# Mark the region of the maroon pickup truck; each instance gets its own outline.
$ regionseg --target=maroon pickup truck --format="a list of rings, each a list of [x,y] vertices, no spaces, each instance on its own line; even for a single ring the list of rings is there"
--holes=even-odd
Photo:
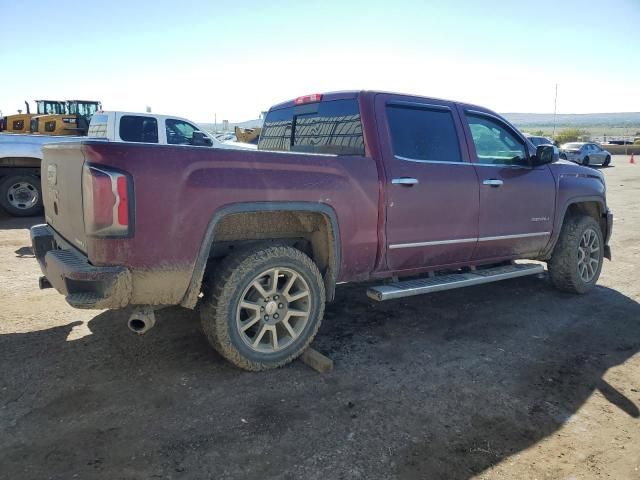
[[[308,95],[272,107],[267,114],[257,151],[222,150],[200,147],[85,141],[46,146],[43,163],[43,194],[47,223],[31,228],[33,248],[42,269],[41,288],[55,287],[74,308],[130,308],[129,327],[143,333],[155,324],[154,310],[171,304],[200,310],[204,332],[217,351],[240,368],[256,370],[280,366],[300,355],[318,331],[326,301],[332,300],[337,283],[380,280],[366,292],[379,301],[539,273],[543,264],[514,262],[520,258],[546,262],[552,284],[563,290],[582,294],[595,285],[605,257],[610,258],[611,214],[606,205],[604,179],[600,171],[559,160],[556,147],[545,145],[535,148],[518,130],[494,112],[477,106],[429,98],[370,91]]]

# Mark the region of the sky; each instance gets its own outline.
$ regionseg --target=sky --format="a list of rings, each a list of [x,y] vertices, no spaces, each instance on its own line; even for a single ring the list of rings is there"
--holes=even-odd
[[[182,116],[200,122],[252,120],[273,104],[305,94],[351,89],[384,90],[470,102],[501,112],[553,113],[555,87],[558,83],[557,113],[640,112],[640,0],[569,0],[505,1],[497,0],[401,1],[282,1],[128,0],[92,1],[0,0],[0,109],[6,115],[24,107],[24,99],[100,99],[105,110],[144,111],[148,105],[154,112]]]

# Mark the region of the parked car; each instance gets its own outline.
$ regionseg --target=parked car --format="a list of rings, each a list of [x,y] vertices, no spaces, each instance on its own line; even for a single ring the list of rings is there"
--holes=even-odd
[[[546,137],[542,136],[538,136],[526,135],[526,136],[531,142],[535,147],[542,145],[555,145],[554,141]]]
[[[78,141],[88,137],[55,136],[28,134],[0,134],[0,206],[12,216],[32,216],[42,213],[42,201],[40,171],[43,145]],[[129,142],[165,145],[184,145],[221,148],[239,148],[256,149],[253,145],[237,143],[220,142],[189,120],[178,117],[145,113],[137,113],[113,111],[104,111],[94,114],[89,125],[88,136],[94,138],[114,142]]]
[[[612,215],[607,206],[603,173],[558,159],[556,147],[545,145],[534,148],[516,128],[494,112],[474,105],[414,96],[368,91],[308,95],[272,107],[267,113],[257,151],[86,141],[45,146],[43,168],[47,173],[43,194],[47,223],[31,228],[33,250],[43,272],[40,288],[55,287],[74,308],[111,309],[130,307],[129,328],[142,334],[155,324],[154,309],[174,304],[198,309],[207,339],[222,356],[247,371],[282,366],[303,353],[318,331],[326,301],[332,301],[337,283],[377,280],[366,292],[372,300],[381,301],[544,272],[541,263],[513,263],[522,258],[546,262],[552,284],[566,292],[583,293],[595,286],[605,257],[609,258]]]
[[[600,164],[607,167],[611,161],[611,154],[607,151],[603,149],[598,145],[594,143],[576,142],[570,142],[562,145],[560,149],[560,158],[569,160],[586,166],[594,164]]]

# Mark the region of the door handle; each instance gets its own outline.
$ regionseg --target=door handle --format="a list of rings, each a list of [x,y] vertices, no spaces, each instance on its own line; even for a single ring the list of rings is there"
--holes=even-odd
[[[412,186],[419,183],[418,179],[414,178],[406,177],[400,177],[402,178],[398,178],[392,179],[391,183],[395,185]]]
[[[486,179],[482,181],[483,185],[487,185],[495,188],[500,186],[504,184],[503,180],[497,179]]]

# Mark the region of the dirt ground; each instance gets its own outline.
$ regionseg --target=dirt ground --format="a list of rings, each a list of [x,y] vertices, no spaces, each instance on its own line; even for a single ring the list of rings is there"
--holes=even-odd
[[[626,157],[616,156],[606,173],[609,202],[615,214],[612,262],[606,262],[598,288],[584,296],[565,295],[552,289],[544,279],[527,278],[377,304],[367,299],[363,285],[342,287],[329,309],[314,346],[335,360],[334,372],[320,375],[300,362],[279,370],[256,374],[239,371],[222,360],[207,344],[196,312],[174,308],[159,312],[157,328],[141,338],[128,331],[124,311],[81,311],[70,308],[55,290],[37,290],[38,268],[29,248],[28,227],[37,221],[0,218],[0,478],[5,479],[236,479],[592,479],[640,479],[640,165],[629,165]]]

